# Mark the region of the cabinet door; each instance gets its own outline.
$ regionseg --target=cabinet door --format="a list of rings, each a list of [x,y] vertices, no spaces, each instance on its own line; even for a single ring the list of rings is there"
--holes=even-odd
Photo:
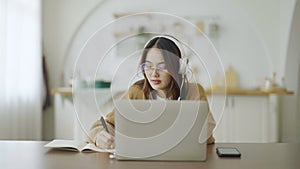
[[[74,113],[74,109],[71,96],[64,96],[60,94],[55,94],[54,105],[55,109],[54,116],[54,122],[55,130],[54,128],[55,139],[73,139],[74,137],[74,122],[75,118]]]
[[[232,118],[234,122],[233,135],[233,140],[236,142],[264,142],[268,140],[265,134],[268,130],[269,119],[268,98],[267,96],[256,96],[252,97],[248,96],[235,96],[233,100]]]
[[[235,96],[231,95],[227,97],[225,106],[223,114],[221,119],[217,122],[217,126],[214,132],[214,135],[216,139],[216,142],[274,142],[278,141],[277,138],[278,129],[277,128],[277,111],[270,106],[269,96]],[[222,113],[220,112],[213,112],[213,115]]]

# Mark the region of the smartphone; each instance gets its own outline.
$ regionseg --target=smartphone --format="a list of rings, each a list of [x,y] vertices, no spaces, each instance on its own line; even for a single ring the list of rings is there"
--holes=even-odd
[[[240,152],[237,148],[233,147],[218,147],[217,146],[216,151],[219,157],[241,157],[241,153]]]

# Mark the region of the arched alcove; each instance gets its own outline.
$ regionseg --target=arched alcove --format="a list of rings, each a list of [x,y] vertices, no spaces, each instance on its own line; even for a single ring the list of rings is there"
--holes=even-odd
[[[221,60],[226,70],[231,65],[238,73],[240,81],[240,88],[257,88],[261,87],[266,76],[270,77],[273,72],[278,70],[276,63],[278,59],[276,49],[270,48],[271,44],[267,44],[271,41],[264,36],[266,28],[261,24],[270,18],[259,17],[257,13],[254,17],[252,12],[254,5],[249,8],[247,3],[236,3],[232,0],[224,2],[216,2],[189,0],[186,2],[173,2],[174,8],[165,8],[169,2],[155,0],[150,3],[138,2],[131,0],[126,0],[129,2],[121,5],[113,0],[107,1],[104,0],[96,6],[79,26],[71,40],[66,52],[64,70],[64,85],[67,85],[72,77],[73,70],[76,59],[85,43],[93,33],[113,20],[114,20],[114,13],[121,13],[145,11],[158,11],[176,15],[182,17],[198,18],[210,16],[220,16],[219,27],[219,39],[213,42],[221,57]],[[269,29],[267,33],[277,35],[276,29]],[[278,24],[276,19],[271,21],[274,25]],[[218,72],[211,77],[218,77]],[[270,10],[269,13],[273,13],[277,11]],[[106,41],[111,41],[111,38],[107,38]],[[227,8],[233,10],[226,10]]]

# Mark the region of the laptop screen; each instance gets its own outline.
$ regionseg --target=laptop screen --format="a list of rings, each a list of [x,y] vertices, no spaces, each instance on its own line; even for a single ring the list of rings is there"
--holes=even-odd
[[[115,117],[116,151],[116,157],[120,159],[138,159],[149,160],[153,159],[158,160],[192,160],[203,161],[206,157],[206,139],[208,106],[206,102],[200,101],[179,101],[135,100],[121,100],[116,102]]]

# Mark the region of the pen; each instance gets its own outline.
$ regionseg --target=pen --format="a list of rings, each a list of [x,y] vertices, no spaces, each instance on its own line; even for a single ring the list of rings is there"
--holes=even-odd
[[[102,115],[100,119],[100,120],[104,129],[105,129],[108,134],[109,132],[109,131],[105,121]]]

